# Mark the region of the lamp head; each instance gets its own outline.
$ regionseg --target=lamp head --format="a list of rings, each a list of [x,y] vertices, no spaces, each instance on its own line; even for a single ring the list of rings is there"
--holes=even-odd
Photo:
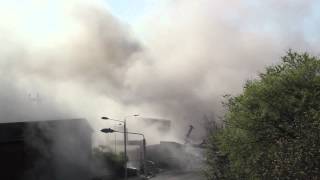
[[[110,128],[105,128],[100,130],[102,131],[100,132],[107,133],[111,133],[116,132],[116,131]]]

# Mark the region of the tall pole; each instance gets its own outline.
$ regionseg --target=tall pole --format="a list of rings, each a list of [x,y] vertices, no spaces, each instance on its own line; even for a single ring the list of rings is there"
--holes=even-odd
[[[114,137],[115,145],[114,143],[115,147],[114,148],[115,154],[117,154],[117,149],[116,145],[117,147],[116,135],[116,133]]]
[[[126,117],[124,120],[124,153],[125,159],[124,157],[125,163],[125,180],[127,180],[127,146],[126,148],[127,142],[127,136],[126,121]]]
[[[143,164],[144,174],[147,175],[147,171],[146,158],[146,140],[144,134],[140,133],[130,132],[127,131],[126,126],[126,121],[123,121],[124,125],[124,131],[122,132],[118,131],[108,128],[101,129],[102,132],[107,133],[111,133],[116,132],[123,133],[124,135],[124,146],[125,154],[124,152],[125,160],[125,180],[127,180],[127,151],[126,146],[127,138],[127,134],[134,134],[143,136],[143,154]]]
[[[143,161],[144,173],[147,177],[148,174],[147,173],[146,158],[146,141],[143,135]]]
[[[113,119],[106,117],[100,117],[105,120],[109,120],[121,122],[124,124],[124,128],[123,132],[124,136],[124,152],[125,168],[125,180],[127,180],[127,159],[128,161],[127,156],[127,134],[128,134],[126,126],[126,119],[131,116],[126,116],[123,121],[121,120]],[[118,132],[108,128],[110,129],[105,129],[101,130],[102,132],[109,133],[111,132],[110,130],[112,130],[113,133],[114,132]],[[130,115],[133,116],[140,116],[137,114],[133,114],[135,115]],[[132,134],[136,134],[138,133],[134,133]],[[102,131],[105,130],[107,131]]]

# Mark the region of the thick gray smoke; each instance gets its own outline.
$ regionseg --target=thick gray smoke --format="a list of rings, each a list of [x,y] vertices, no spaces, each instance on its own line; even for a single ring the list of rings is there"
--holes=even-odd
[[[29,1],[23,9],[18,2],[2,2],[1,12],[3,20],[0,24],[1,38],[0,68],[2,77],[0,81],[1,87],[1,122],[10,121],[66,118],[74,116],[85,116],[86,113],[79,112],[79,108],[74,105],[91,107],[90,103],[83,105],[79,91],[91,91],[94,95],[101,94],[105,96],[116,97],[120,96],[126,72],[130,65],[135,62],[135,55],[142,51],[140,46],[117,20],[108,13],[104,7],[99,7],[100,2],[78,1],[47,1],[43,2]],[[83,96],[91,96],[89,92]]]
[[[320,40],[316,35],[310,35],[319,19],[316,15],[316,1],[280,1],[271,0],[258,2],[245,0],[199,0],[169,1],[155,2],[154,11],[146,14],[138,28],[140,33],[133,34],[129,25],[124,25],[110,14],[102,1],[64,1],[30,1],[22,8],[15,2],[1,2],[0,42],[1,95],[1,121],[8,119],[20,119],[29,114],[44,114],[37,119],[51,119],[48,114],[89,118],[93,124],[103,125],[98,118],[103,115],[120,118],[127,114],[137,113],[151,117],[159,117],[175,120],[175,128],[185,135],[188,124],[193,124],[200,132],[197,122],[205,115],[219,116],[222,110],[220,103],[224,94],[235,94],[240,92],[245,80],[254,78],[266,66],[277,62],[288,48],[317,53],[315,44]],[[31,111],[31,104],[36,107]]]
[[[256,78],[259,71],[263,71],[264,67],[279,62],[280,58],[290,48],[296,50],[317,53],[315,43],[320,38],[313,34],[311,42],[309,32],[314,27],[309,25],[315,23],[316,1],[254,1],[241,1],[201,0],[197,1],[185,0],[183,1],[170,1],[163,5],[162,9],[155,12],[145,20],[146,24],[142,28],[144,32],[144,41],[153,59],[146,63],[137,64],[130,70],[129,85],[130,89],[127,101],[135,105],[153,106],[164,116],[183,122],[181,127],[186,133],[186,123],[194,124],[198,130],[197,121],[202,118],[204,114],[217,116],[221,115],[221,103],[223,94],[238,94],[246,80]]]

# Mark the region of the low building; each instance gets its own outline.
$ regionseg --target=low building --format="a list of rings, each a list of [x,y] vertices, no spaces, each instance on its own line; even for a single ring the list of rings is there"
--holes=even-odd
[[[24,122],[0,123],[0,179],[7,180],[71,180],[75,179],[80,180],[89,180],[91,175],[90,171],[91,153],[92,144],[91,140],[92,130],[86,120],[82,119],[68,119],[66,120],[56,120],[44,121]]]

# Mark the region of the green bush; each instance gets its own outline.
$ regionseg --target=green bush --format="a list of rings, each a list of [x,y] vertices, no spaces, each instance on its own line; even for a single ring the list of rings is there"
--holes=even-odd
[[[320,61],[317,57],[311,56],[306,53],[300,54],[295,52],[289,51],[286,56],[282,57],[282,62],[278,65],[267,67],[266,72],[260,74],[258,79],[247,82],[244,88],[243,93],[235,97],[229,97],[226,104],[227,112],[225,115],[225,127],[215,134],[211,135],[208,147],[208,166],[207,175],[208,179],[320,179],[320,65]],[[224,163],[218,163],[220,159]]]

